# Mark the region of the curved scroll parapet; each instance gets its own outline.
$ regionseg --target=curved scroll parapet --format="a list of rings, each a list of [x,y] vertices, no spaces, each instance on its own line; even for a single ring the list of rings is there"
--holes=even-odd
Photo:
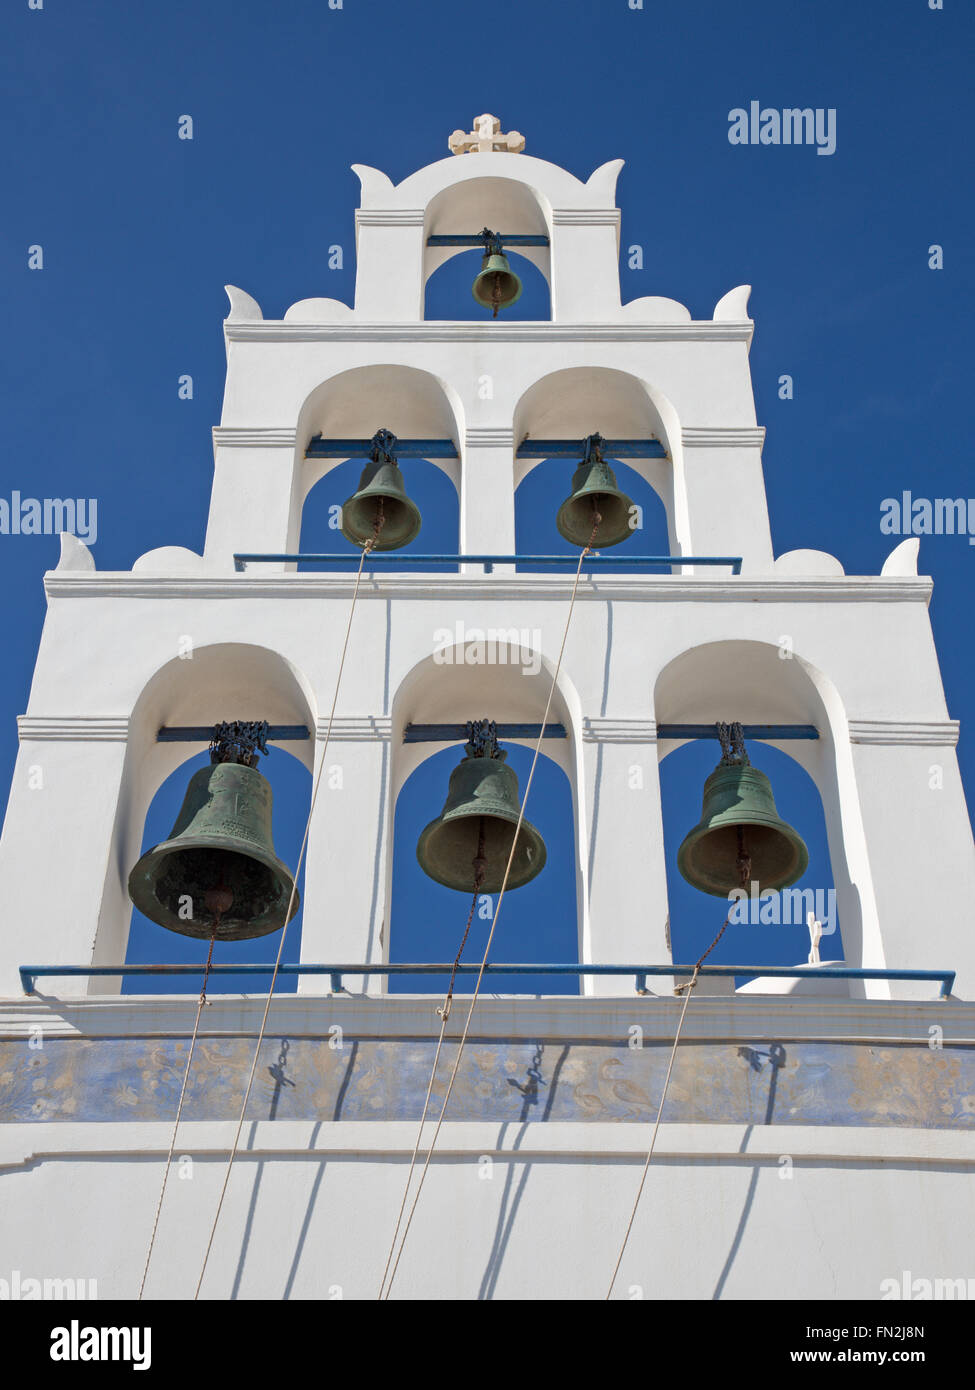
[[[748,285],[742,285],[732,289],[721,298],[716,305],[713,314],[713,321],[722,321],[741,322],[749,319],[748,304],[752,286]]]
[[[56,567],[56,571],[94,571],[96,567],[94,558],[87,545],[71,532],[61,530],[60,537],[60,558]]]
[[[692,316],[687,307],[677,301],[665,297],[649,296],[633,300],[622,306],[621,317],[625,320],[647,324],[688,323],[692,321]]]
[[[284,316],[284,322],[317,323],[325,323],[345,320],[353,317],[353,310],[344,302],[329,298],[308,298],[297,302],[289,307]]]
[[[393,194],[394,186],[389,177],[381,171],[372,167],[354,163],[351,168],[360,181],[361,195],[361,202],[362,206],[377,204],[388,198]]]
[[[881,576],[913,577],[918,574],[917,563],[919,554],[920,540],[916,537],[909,537],[900,542],[889,555],[884,563],[881,572]]]
[[[625,161],[621,159],[616,159],[607,162],[596,169],[590,176],[585,185],[587,192],[591,193],[600,203],[608,207],[615,207],[616,186],[619,174],[624,166]]]
[[[228,285],[224,287],[230,303],[230,312],[225,321],[263,321],[263,312],[257,301],[250,294],[235,286]]]
[[[133,563],[132,572],[137,573],[165,576],[202,573],[204,566],[203,556],[186,548],[176,546],[158,547],[143,554]]]
[[[774,560],[773,569],[775,575],[790,575],[806,577],[826,577],[843,576],[845,572],[843,565],[836,557],[824,551],[812,549],[797,549],[782,554]]]

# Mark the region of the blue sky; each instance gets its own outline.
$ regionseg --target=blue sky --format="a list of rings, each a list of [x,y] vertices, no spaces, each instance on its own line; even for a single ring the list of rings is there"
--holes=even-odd
[[[353,298],[355,162],[378,166],[396,180],[445,154],[447,134],[487,110],[526,135],[529,151],[584,176],[612,157],[627,160],[618,185],[623,246],[642,245],[644,269],[621,268],[624,300],[654,293],[678,299],[703,318],[730,287],[750,282],[756,330],[751,359],[775,549],[823,548],[837,555],[850,573],[877,573],[896,540],[879,532],[880,504],[886,496],[968,497],[972,487],[969,370],[973,239],[970,158],[972,10],[954,0],[936,12],[923,0],[784,6],[772,0],[730,6],[711,0],[582,3],[500,0],[484,11],[443,1],[345,0],[339,11],[318,0],[74,4],[14,0],[0,17],[0,70],[7,116],[0,165],[5,207],[0,240],[5,315],[0,495],[97,497],[99,569],[128,568],[141,552],[165,544],[202,548],[212,468],[210,428],[220,417],[226,282],[246,288],[273,318],[301,297]],[[7,596],[0,697],[0,783],[9,782],[44,611],[42,573],[57,562],[56,536],[0,536],[0,574]],[[973,708],[969,611],[975,551],[962,536],[923,539],[920,568],[936,579],[931,611],[950,713],[964,722],[959,754],[969,784],[975,771],[966,722]],[[837,151],[729,144],[728,111],[750,104],[836,108]],[[668,858],[699,813],[700,788],[716,749],[690,748],[664,763]],[[815,884],[827,883],[819,806],[789,761],[761,749],[754,756],[773,776],[781,809],[811,843]],[[279,750],[264,765],[276,786],[279,851],[293,863],[307,788]],[[674,883],[674,948],[686,956],[713,935],[716,903]],[[403,871],[400,944],[430,958],[424,931],[440,889]],[[569,471],[551,463],[534,474],[531,516],[519,524],[519,544],[542,545],[544,523],[565,495]],[[722,942],[722,959],[803,960],[802,928]],[[473,317],[468,268],[459,257],[431,284],[431,317]],[[401,808],[403,844],[440,808],[451,758]],[[306,512],[304,545],[321,550],[323,518],[357,470],[349,464],[321,484]],[[450,534],[452,505],[416,467],[410,478],[427,513],[422,546]],[[512,961],[539,914],[527,888],[506,903],[502,954]],[[564,834],[564,795],[555,773],[528,810],[551,846]],[[544,902],[553,922],[573,916],[570,877],[550,863]],[[189,769],[153,805],[146,843],[167,833]],[[177,959],[184,945],[168,938],[147,954]],[[345,247],[344,269],[327,269],[326,247]],[[193,115],[194,140],[177,140],[178,117]],[[44,270],[28,270],[28,246],[43,245]],[[538,286],[529,285],[517,316],[533,314]],[[944,269],[928,268],[928,246],[944,246]],[[795,399],[777,398],[781,374],[794,377]],[[192,374],[194,399],[178,399],[177,379]],[[651,507],[646,532],[634,541],[655,550]],[[467,907],[449,894],[455,918],[459,935]],[[537,941],[562,959],[567,945]]]

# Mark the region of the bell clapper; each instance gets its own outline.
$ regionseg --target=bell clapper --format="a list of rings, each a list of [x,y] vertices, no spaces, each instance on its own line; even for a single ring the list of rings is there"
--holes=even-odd
[[[385,525],[386,520],[384,508],[384,497],[380,496],[378,500],[378,504],[377,513],[374,525],[374,533],[372,539],[373,546],[378,542],[380,533]]]
[[[738,851],[736,858],[736,866],[739,876],[740,885],[743,889],[748,887],[751,881],[751,858],[745,846],[744,829],[740,824],[737,828]]]
[[[472,863],[474,870],[473,895],[470,909],[460,947],[455,959],[444,1004],[436,1011],[446,1025],[451,1010],[454,984],[457,969],[460,963],[469,933],[480,890],[486,874],[486,855],[485,842],[486,834],[485,819],[482,815],[479,819],[478,832],[478,843]]]
[[[472,864],[475,871],[474,882],[475,891],[479,889],[484,880],[486,872],[485,841],[485,819],[482,815],[479,819],[479,835],[477,849]]]

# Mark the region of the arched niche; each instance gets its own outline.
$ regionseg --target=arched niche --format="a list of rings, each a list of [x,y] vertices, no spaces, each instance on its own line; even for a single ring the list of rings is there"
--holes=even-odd
[[[477,235],[485,226],[500,235],[529,235],[552,237],[552,210],[547,198],[530,184],[502,177],[470,177],[444,188],[430,199],[425,211],[423,242],[423,284],[445,262],[466,249],[461,247],[431,247],[426,243],[431,235]],[[539,247],[518,247],[518,254],[536,265],[551,286],[551,245]]]
[[[311,774],[304,761],[286,750],[284,745],[268,745],[268,753],[260,758],[258,769],[272,789],[272,830],[275,853],[295,873],[311,799]],[[164,929],[133,908],[126,951],[126,964],[143,964],[156,962],[198,964],[202,973],[208,950],[208,942]],[[153,797],[145,817],[140,855],[169,837],[192,774],[209,764],[208,753],[199,753],[186,759],[166,778]],[[279,931],[245,941],[214,943],[213,964],[258,963],[274,965],[281,937]],[[198,977],[161,975],[150,980],[143,976],[123,976],[122,992],[128,994],[163,993],[184,994],[197,989]],[[272,974],[215,974],[207,985],[208,994],[231,993],[259,993],[266,990]],[[299,909],[288,925],[283,962],[300,960],[304,880],[303,866],[297,878]],[[275,986],[275,993],[296,993],[299,978],[281,974]]]
[[[541,723],[554,672],[553,662],[533,645],[531,633],[523,643],[516,635],[468,627],[463,641],[446,628],[434,636],[436,650],[407,673],[395,696],[392,712],[392,771],[386,824],[389,828],[386,895],[390,933],[385,945],[387,960],[397,929],[399,899],[394,868],[415,859],[416,842],[423,827],[441,812],[451,771],[463,755],[463,741],[404,743],[407,724],[465,724],[470,719],[489,718],[500,724]],[[584,938],[585,872],[579,849],[579,827],[582,821],[579,745],[580,706],[571,684],[560,674],[547,722],[564,726],[567,737],[542,740],[542,752],[526,805],[526,816],[544,836],[551,857],[544,870],[531,884],[505,895],[492,954],[495,959],[518,959],[507,954],[521,921],[529,923],[533,912],[563,909],[571,917],[571,930],[561,937],[564,949],[576,960]],[[458,949],[471,899],[434,883],[416,869],[430,911],[447,912],[455,939],[450,960]],[[500,739],[518,776],[521,797],[525,796],[534,740]],[[423,789],[423,800],[411,805],[406,817],[399,815],[398,801],[415,773],[429,763],[431,771],[412,784]],[[428,983],[433,992],[444,989],[446,980]],[[480,937],[472,926],[471,951]],[[566,992],[577,992],[577,984],[568,982]]]
[[[328,473],[345,462],[340,458],[305,458],[309,442],[318,434],[328,439],[370,439],[381,427],[391,430],[398,438],[452,440],[459,456],[454,459],[434,459],[430,461],[448,477],[460,495],[460,443],[463,437],[464,413],[458,393],[442,379],[426,371],[400,364],[379,364],[350,369],[321,382],[306,398],[299,413],[296,435],[297,449],[289,531],[296,550],[301,530],[302,508],[311,489]],[[400,461],[409,490],[410,460]]]
[[[277,725],[304,725],[314,734],[317,708],[309,683],[297,667],[282,654],[254,643],[218,643],[192,648],[162,664],[147,681],[132,710],[123,774],[96,940],[95,964],[124,959],[132,910],[127,891],[128,874],[142,853],[146,815],[159,788],[187,759],[204,753],[207,742],[158,742],[157,733],[163,727],[210,726],[225,720],[264,720]],[[311,773],[314,750],[314,738],[288,744],[289,751]],[[277,750],[259,761],[267,765],[283,755]]]
[[[797,759],[760,740],[747,740],[750,763],[769,777],[779,816],[800,834],[810,854],[807,870],[795,884],[779,893],[754,895],[736,915],[708,960],[710,964],[775,965],[794,966],[807,960],[811,944],[805,915],[811,909],[824,928],[819,952],[822,962],[844,960],[843,934],[830,859],[823,804],[815,783]],[[678,851],[685,834],[700,821],[704,783],[720,761],[720,748],[715,740],[693,740],[671,750],[662,761],[660,780],[672,959],[681,963],[694,963],[710,945],[728,913],[728,901],[703,893],[684,881],[677,866]],[[848,994],[848,981],[840,987]]]
[[[421,513],[421,529],[412,541],[395,552],[404,556],[411,553],[456,555],[460,549],[460,504],[456,487],[437,460],[410,458],[402,461],[401,469],[407,494]],[[366,459],[330,460],[334,464],[305,497],[301,515],[297,551],[303,555],[327,553],[360,556],[361,547],[344,536],[341,529],[343,504],[358,490]],[[297,569],[321,573],[333,568],[349,575],[349,564],[298,562]],[[458,563],[429,561],[423,565],[423,571],[457,571]]]
[[[654,716],[658,725],[677,723],[706,724],[735,720],[745,724],[813,725],[820,736],[815,740],[769,740],[770,746],[793,760],[808,774],[821,802],[836,901],[847,965],[883,968],[885,961],[851,755],[847,719],[838,692],[829,678],[800,655],[769,643],[731,639],[692,647],[672,659],[659,674],[654,688]],[[699,757],[716,766],[720,756],[719,744],[710,742]],[[658,755],[661,761],[682,744],[679,740],[659,740]],[[775,791],[774,766],[767,768],[762,750],[750,742],[746,747],[756,747],[755,764],[771,774]],[[696,786],[697,808],[685,831],[699,820],[702,777]],[[711,904],[718,910],[715,933],[723,917],[722,901],[715,897]],[[867,994],[887,994],[887,986],[876,984],[867,986]],[[673,860],[680,837],[667,846],[668,857]],[[830,941],[824,939],[820,949],[824,960],[829,957]],[[801,816],[790,821],[802,836]],[[851,992],[865,993],[855,981]]]
[[[424,319],[431,322],[472,321],[492,322],[492,312],[478,303],[473,296],[473,284],[482,267],[483,249],[457,248],[458,254],[447,259],[428,279],[425,290]],[[499,310],[498,322],[545,322],[551,320],[551,290],[545,275],[524,253],[534,248],[506,247],[505,253],[512,271],[522,282],[522,295],[513,305]]]
[[[572,480],[580,459],[545,459],[521,480],[515,496],[515,552],[522,555],[543,554],[563,554],[578,557],[578,546],[565,539],[557,529],[558,510],[570,494]],[[611,547],[601,546],[598,533],[593,547],[615,563],[600,569],[600,573],[633,571],[632,557],[642,555],[666,556],[672,553],[668,514],[659,494],[631,464],[606,456],[606,461],[613,469],[619,489],[631,499],[631,528],[625,540]],[[670,573],[665,566],[648,571],[641,567],[639,573]],[[533,572],[531,561],[516,566],[519,571]]]
[[[548,852],[545,867],[533,881],[506,893],[490,949],[493,961],[512,963],[560,963],[577,959],[578,939],[572,797],[568,779],[556,761],[542,754],[537,761],[525,818],[541,832]],[[392,901],[388,959],[393,962],[453,961],[459,951],[473,895],[446,888],[427,876],[417,862],[416,845],[420,831],[441,812],[451,773],[465,753],[462,743],[426,755],[399,790],[393,822]],[[580,982],[575,976],[546,976],[542,973],[527,975],[488,975],[481,990],[485,994],[579,994]],[[477,965],[482,960],[498,897],[481,893],[477,898],[463,957],[464,963]],[[443,993],[449,980],[443,974],[390,977],[389,993]],[[532,761],[532,748],[506,740],[501,742],[523,797]],[[475,984],[473,976],[458,976],[455,994],[470,994]]]
[[[596,431],[608,439],[657,439],[665,451],[666,458],[628,459],[626,464],[639,474],[659,497],[666,511],[670,554],[681,554],[689,549],[686,499],[683,484],[683,463],[680,426],[675,408],[663,394],[636,376],[611,368],[591,366],[564,369],[542,376],[525,391],[516,405],[513,422],[516,447],[528,437],[539,439],[584,439]],[[516,489],[542,460],[515,458],[514,479]]]

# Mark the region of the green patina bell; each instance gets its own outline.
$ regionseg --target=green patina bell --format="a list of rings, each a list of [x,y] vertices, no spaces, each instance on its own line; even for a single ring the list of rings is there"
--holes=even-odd
[[[293,887],[293,876],[274,852],[271,823],[272,790],[257,768],[226,760],[199,770],[191,779],[178,817],[168,839],[144,853],[129,875],[128,890],[133,903],[147,918],[177,933],[202,939],[239,940],[262,936],[283,927]],[[290,916],[298,910],[299,900],[295,891]]]
[[[506,308],[515,303],[521,296],[523,289],[521,280],[511,269],[507,258],[503,253],[501,239],[486,228],[482,234],[485,241],[485,249],[481,269],[472,286],[473,298],[483,307],[492,309],[495,319],[500,308]]]
[[[586,439],[584,459],[573,475],[571,494],[561,506],[556,519],[557,528],[562,536],[573,544],[583,547],[589,544],[602,548],[615,545],[627,539],[632,533],[631,519],[634,505],[629,497],[618,488],[614,472],[603,459],[600,452],[601,436],[597,434]],[[598,513],[600,519],[593,538],[593,528]]]
[[[749,764],[741,744],[741,751],[728,762],[723,760],[705,782],[701,822],[688,833],[678,851],[677,863],[680,873],[693,886],[706,893],[726,897],[734,889],[755,883],[760,892],[777,890],[797,882],[808,866],[808,849],[798,833],[779,817],[768,776]],[[740,856],[746,856],[744,874]]]
[[[520,803],[517,775],[505,762],[506,754],[498,749],[492,726],[481,720],[473,728],[464,758],[451,774],[446,802],[440,816],[422,831],[417,848],[417,860],[428,875],[445,886],[471,894],[475,886],[474,860],[478,853],[480,832],[484,832],[483,877],[478,886],[485,894],[500,891],[518,822]],[[541,834],[523,818],[506,887],[514,889],[533,880],[546,864],[546,848]]]
[[[377,521],[382,520],[373,548],[378,551],[394,550],[406,545],[415,538],[421,528],[421,513],[407,494],[402,473],[394,458],[371,461],[363,470],[357,492],[344,503],[342,511],[342,534],[354,544],[363,545],[375,536]]]

